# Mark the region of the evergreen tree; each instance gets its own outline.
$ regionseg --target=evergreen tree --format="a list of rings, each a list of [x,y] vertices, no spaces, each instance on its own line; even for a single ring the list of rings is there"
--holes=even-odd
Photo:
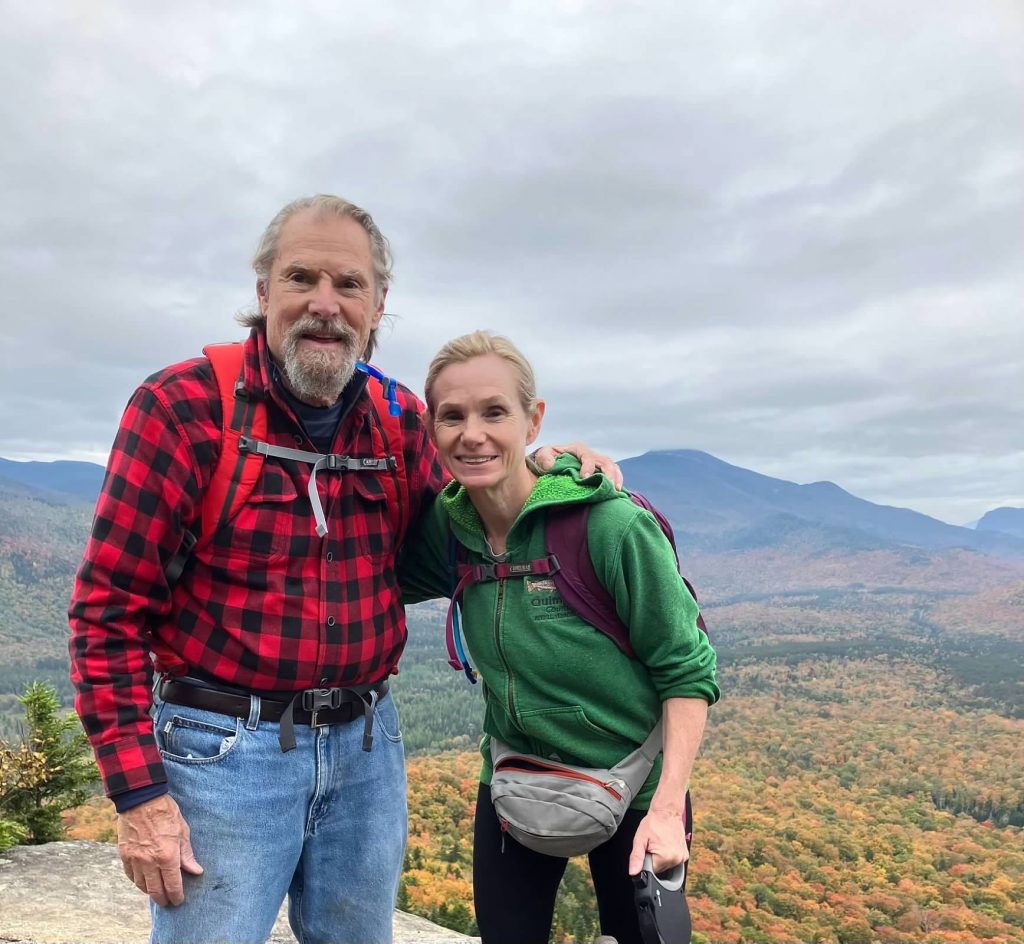
[[[33,682],[19,699],[24,708],[26,732],[22,745],[15,748],[0,743],[0,753],[10,765],[12,785],[7,789],[7,773],[0,777],[0,813],[6,821],[19,827],[23,838],[33,845],[63,839],[62,811],[81,805],[91,794],[91,787],[99,776],[86,739],[74,715],[60,717],[59,702],[55,689],[47,683]],[[34,774],[25,769],[29,758],[34,766]],[[25,760],[19,769],[14,762],[19,756]]]

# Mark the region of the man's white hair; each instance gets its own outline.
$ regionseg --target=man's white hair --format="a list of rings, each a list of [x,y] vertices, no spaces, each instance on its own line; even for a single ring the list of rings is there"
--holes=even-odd
[[[252,267],[257,276],[258,283],[265,292],[268,276],[279,251],[280,235],[284,226],[294,215],[309,210],[322,214],[332,214],[342,217],[350,217],[362,226],[369,238],[374,274],[374,304],[379,305],[392,279],[392,256],[389,243],[367,211],[341,197],[327,194],[319,194],[292,201],[280,210],[269,223],[259,240],[252,262]],[[238,314],[237,320],[245,327],[265,326],[266,318],[258,308]],[[376,346],[377,329],[372,329],[362,356],[369,361]]]

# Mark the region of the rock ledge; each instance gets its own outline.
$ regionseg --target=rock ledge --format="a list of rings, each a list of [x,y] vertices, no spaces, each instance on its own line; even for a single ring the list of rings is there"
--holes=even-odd
[[[146,899],[125,877],[112,844],[77,841],[16,848],[0,855],[0,942],[22,944],[145,944],[149,935],[149,913]],[[394,944],[454,944],[476,940],[438,926],[421,918],[396,911],[394,918]],[[296,944],[282,911],[268,944]]]

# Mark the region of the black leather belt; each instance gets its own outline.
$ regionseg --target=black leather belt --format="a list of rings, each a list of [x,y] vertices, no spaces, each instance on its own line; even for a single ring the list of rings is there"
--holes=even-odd
[[[364,718],[363,751],[372,749],[372,722],[376,704],[388,692],[388,681],[384,680],[372,685],[347,688],[310,689],[298,691],[287,701],[260,695],[259,720],[281,723],[279,738],[282,751],[286,752],[295,748],[294,723],[301,723],[315,728],[336,724],[345,724],[360,716]],[[248,719],[251,709],[251,696],[240,691],[209,687],[209,683],[178,680],[164,676],[157,687],[157,694],[162,701]]]

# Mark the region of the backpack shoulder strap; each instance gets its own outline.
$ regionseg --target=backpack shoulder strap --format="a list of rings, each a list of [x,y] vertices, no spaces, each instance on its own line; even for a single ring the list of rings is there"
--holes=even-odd
[[[246,395],[243,382],[244,368],[244,348],[241,342],[207,345],[203,351],[211,363],[221,402],[222,416],[221,446],[218,460],[202,499],[198,519],[185,532],[181,546],[166,568],[168,583],[172,585],[177,582],[189,558],[196,548],[206,546],[220,527],[231,519],[252,493],[261,474],[264,456],[258,452],[241,450],[239,444],[243,437],[264,440],[267,432],[267,414],[265,404],[260,400]]]
[[[637,506],[647,511],[652,515],[671,545],[675,556],[678,568],[680,563],[678,551],[672,527],[665,516],[650,501],[646,496],[635,492],[629,492],[631,499]],[[696,592],[692,584],[686,576],[682,574],[680,569],[680,574],[687,589],[695,602],[699,602]],[[697,623],[698,628],[707,635],[707,628],[702,614],[698,610]]]
[[[634,657],[627,627],[618,616],[614,599],[598,578],[589,552],[588,539],[588,526],[591,504],[574,504],[551,510],[547,513],[546,530],[546,551],[557,559],[559,567],[553,578],[566,605],[587,622],[606,635],[629,657]],[[642,494],[629,492],[629,496],[635,505],[651,514],[672,546],[678,567],[678,554],[672,528],[662,513]],[[698,612],[697,627],[707,635],[707,630],[703,616]],[[687,578],[682,576],[684,583],[693,598],[697,600],[696,592]]]
[[[629,492],[630,497],[634,504],[650,513],[654,518],[659,527],[670,543],[676,558],[678,565],[678,550],[676,544],[673,530],[667,519],[651,502],[645,495],[637,492]]]
[[[222,407],[222,439],[219,459],[203,499],[198,540],[200,546],[207,544],[219,528],[230,520],[251,495],[261,474],[264,456],[260,453],[240,449],[240,440],[244,437],[255,440],[265,440],[267,435],[267,411],[263,401],[246,395],[243,380],[243,343],[207,345],[203,350],[210,360],[218,385]]]
[[[397,402],[394,397],[394,380],[384,377],[377,368],[370,365],[370,381],[365,388],[370,399],[370,409],[372,417],[371,430],[375,455],[383,455],[394,460],[390,464],[390,474],[382,477],[397,541],[401,541],[409,524],[410,488],[404,452],[404,441],[400,408],[396,410]],[[374,378],[382,378],[380,383],[374,382]]]
[[[587,503],[570,505],[548,511],[545,524],[545,541],[547,553],[557,559],[558,569],[552,578],[565,603],[574,613],[610,638],[628,657],[634,657],[627,627],[618,616],[613,598],[598,578],[590,555],[587,536],[591,505]]]
[[[477,673],[470,665],[462,644],[460,608],[464,591],[476,583],[534,576],[551,576],[557,571],[558,563],[550,553],[543,558],[523,563],[500,562],[473,564],[466,563],[466,551],[449,528],[448,539],[448,559],[450,588],[448,609],[446,619],[446,645],[449,657],[449,665],[456,670],[463,670],[470,682],[476,683]]]
[[[471,575],[463,573],[465,553],[449,527],[447,545],[450,590],[448,611],[446,617],[446,645],[449,657],[448,664],[457,671],[462,670],[471,684],[477,684],[477,673],[471,666],[466,655],[462,642],[460,609],[462,592],[467,584],[471,582]]]

